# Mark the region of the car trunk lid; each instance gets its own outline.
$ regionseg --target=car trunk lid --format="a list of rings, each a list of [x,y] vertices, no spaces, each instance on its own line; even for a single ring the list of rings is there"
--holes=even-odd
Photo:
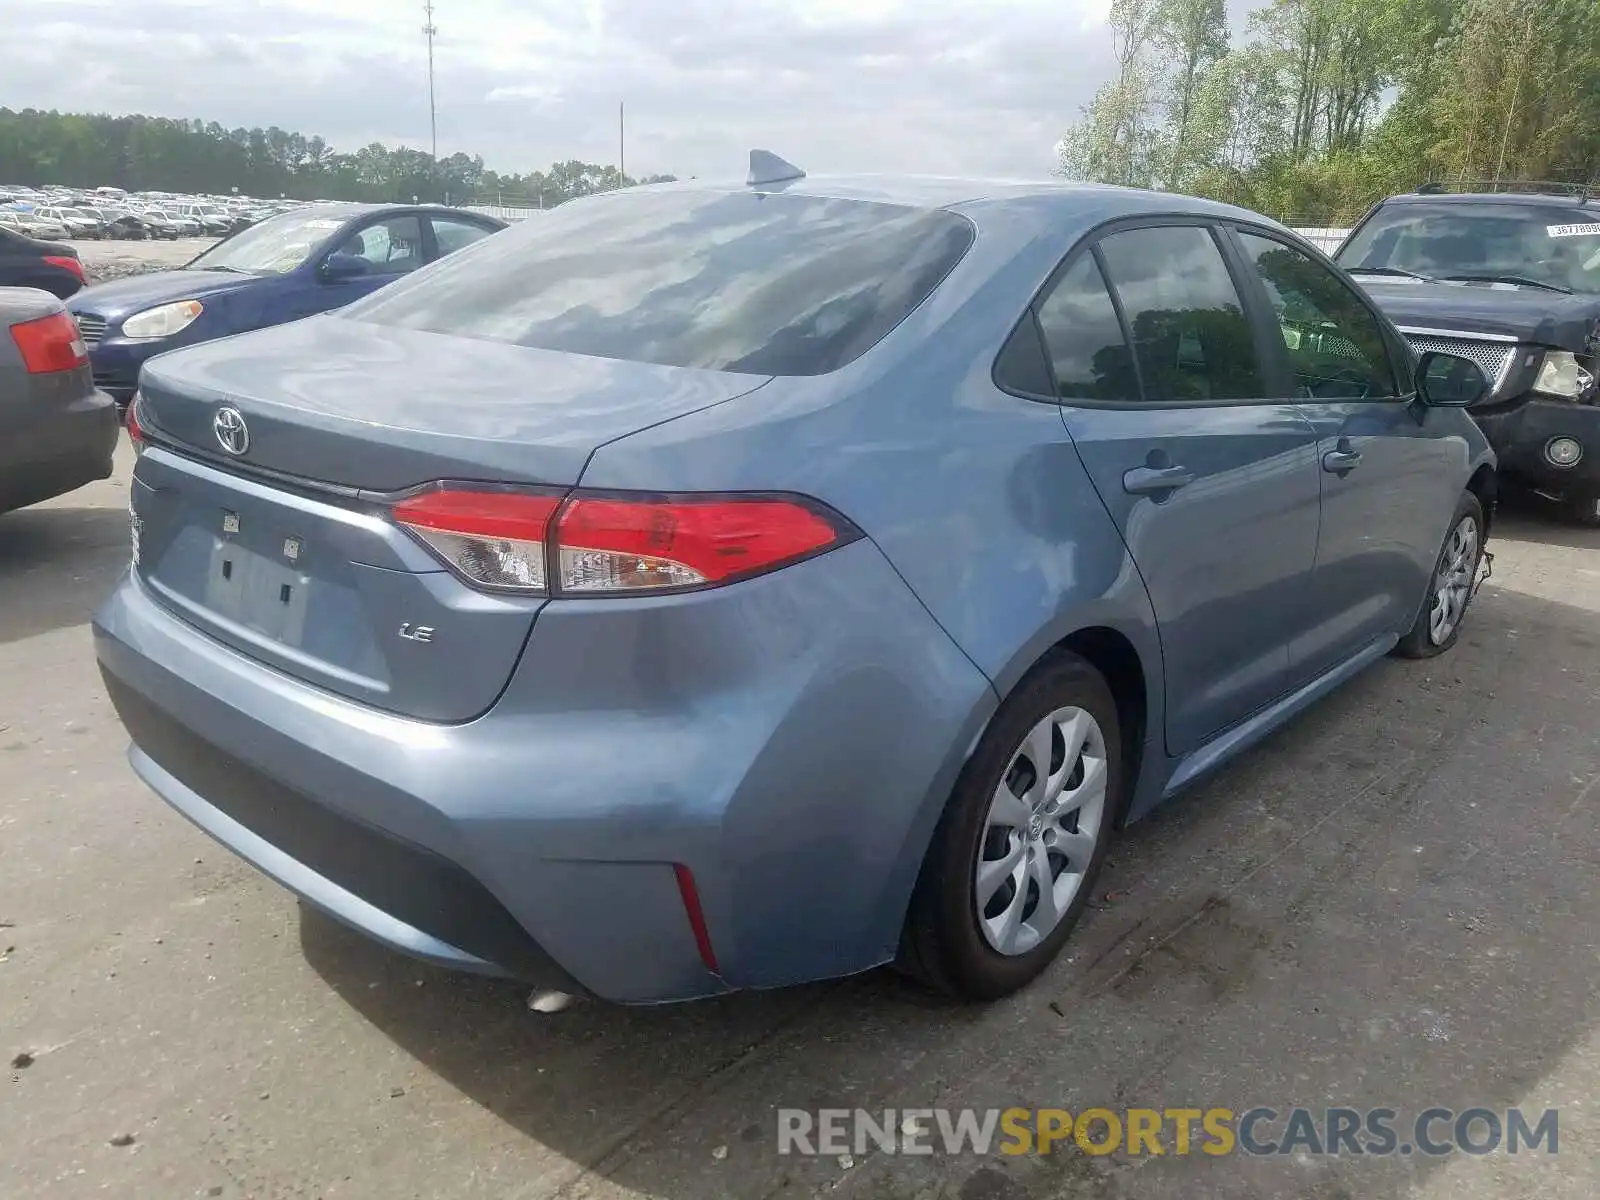
[[[440,479],[570,488],[601,443],[759,388],[766,377],[678,369],[573,356],[321,318],[163,356],[145,367],[137,416],[148,439],[132,488],[136,576],[172,611],[231,647],[296,678],[380,708],[431,721],[465,721],[484,712],[503,690],[542,602],[538,597],[487,593],[468,586],[388,516],[394,494]],[[225,449],[216,414],[231,408],[248,433],[242,454]]]

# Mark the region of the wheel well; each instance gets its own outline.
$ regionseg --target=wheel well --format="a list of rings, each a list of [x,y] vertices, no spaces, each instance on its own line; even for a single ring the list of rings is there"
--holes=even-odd
[[[1495,471],[1486,463],[1478,468],[1469,481],[1467,487],[1479,500],[1484,512],[1485,528],[1485,535],[1487,535],[1493,523],[1498,493],[1498,480]]]
[[[1121,732],[1127,797],[1131,798],[1138,780],[1148,717],[1148,700],[1142,663],[1134,646],[1124,635],[1107,627],[1094,627],[1074,632],[1057,644],[1058,648],[1068,650],[1089,662],[1106,680],[1116,701]],[[1125,815],[1125,810],[1115,816],[1119,826]]]

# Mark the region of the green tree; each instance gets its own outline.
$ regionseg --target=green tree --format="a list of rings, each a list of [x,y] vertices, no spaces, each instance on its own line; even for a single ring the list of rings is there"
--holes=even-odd
[[[1164,104],[1169,143],[1162,172],[1168,187],[1183,187],[1197,159],[1197,148],[1205,150],[1212,128],[1200,130],[1197,137],[1197,110],[1208,101],[1205,92],[1209,77],[1229,51],[1229,33],[1224,0],[1163,0],[1156,14],[1154,41],[1164,54],[1171,79]],[[1200,123],[1210,118],[1211,128],[1215,125],[1214,111],[1206,110]]]

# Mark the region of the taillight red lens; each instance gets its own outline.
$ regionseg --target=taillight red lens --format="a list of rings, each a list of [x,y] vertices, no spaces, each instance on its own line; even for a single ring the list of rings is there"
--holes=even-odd
[[[84,270],[80,260],[74,257],[49,255],[44,257],[44,262],[69,271],[81,282],[87,282]]]
[[[88,361],[87,349],[72,318],[63,312],[49,316],[11,325],[10,332],[21,353],[25,368],[30,375],[70,371],[84,366]]]
[[[145,448],[146,437],[138,418],[139,398],[137,392],[125,411],[123,419],[124,427],[137,455]]]
[[[811,507],[788,499],[721,497],[658,501],[579,496],[570,499],[559,517],[556,536],[559,550],[559,589],[569,593],[636,591],[699,586],[764,572],[833,546],[840,538],[835,526]]]
[[[605,595],[715,586],[770,571],[840,545],[858,535],[848,524],[803,499],[761,496],[636,497],[575,493],[566,499],[547,493],[473,490],[444,487],[401,501],[393,509],[395,518],[469,581],[487,587],[557,595]],[[555,578],[548,577],[547,561],[555,566]]]
[[[439,489],[412,497],[395,505],[394,516],[466,578],[483,586],[534,592],[547,590],[545,540],[550,520],[561,503],[561,495]]]

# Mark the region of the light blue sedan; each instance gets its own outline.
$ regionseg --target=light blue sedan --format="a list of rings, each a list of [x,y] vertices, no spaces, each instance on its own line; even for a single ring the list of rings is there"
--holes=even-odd
[[[437,963],[622,1002],[661,1002],[838,976],[892,962],[961,997],[990,1000],[1022,988],[1054,959],[1081,914],[1114,833],[1389,652],[1428,657],[1454,646],[1477,583],[1496,495],[1493,453],[1465,411],[1484,381],[1465,360],[1416,354],[1344,274],[1286,229],[1250,212],[1181,196],[1087,186],[894,179],[816,179],[757,151],[748,181],[635,189],[577,201],[431,265],[338,312],[165,354],[146,364],[130,425],[142,448],[132,486],[133,563],[94,623],[99,660],[141,779],[201,828],[314,904],[390,946]]]

